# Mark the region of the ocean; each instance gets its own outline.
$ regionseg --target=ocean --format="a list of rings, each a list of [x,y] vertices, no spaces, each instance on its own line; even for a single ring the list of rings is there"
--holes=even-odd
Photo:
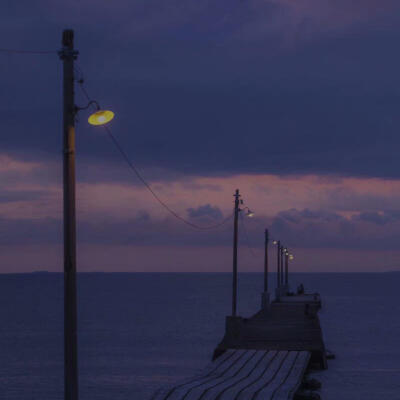
[[[147,400],[158,387],[194,374],[209,362],[214,348],[223,337],[225,316],[231,311],[231,274],[83,273],[78,276],[79,332],[79,370],[80,400]],[[303,282],[307,290],[320,292],[323,303],[320,317],[327,348],[336,355],[336,359],[329,361],[329,369],[315,374],[322,383],[321,397],[325,400],[380,400],[400,400],[400,273],[362,274],[311,273],[290,275],[292,288]],[[57,400],[63,398],[63,275],[54,273],[0,274],[0,399],[13,400]],[[259,309],[263,278],[260,273],[239,274],[238,311],[241,316],[250,316]],[[271,286],[275,281],[275,275],[271,273]]]

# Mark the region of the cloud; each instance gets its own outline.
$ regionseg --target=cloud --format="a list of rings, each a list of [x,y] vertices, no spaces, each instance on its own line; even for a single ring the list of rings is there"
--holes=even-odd
[[[31,1],[23,0],[2,5],[0,32],[12,48],[59,50],[62,28],[75,28],[79,64],[89,95],[117,113],[111,129],[131,159],[161,197],[176,213],[196,219],[217,220],[232,213],[234,189],[239,188],[247,205],[256,212],[256,218],[245,221],[253,247],[261,251],[265,227],[301,252],[314,247],[333,255],[356,249],[361,258],[364,251],[393,252],[397,245],[400,192],[398,156],[400,122],[396,89],[399,81],[400,56],[394,51],[399,40],[400,2],[392,0],[319,0],[171,1],[85,0],[68,3],[50,0]],[[5,246],[20,246],[17,254],[41,255],[46,250],[55,260],[53,249],[61,243],[62,197],[62,123],[61,62],[57,55],[35,56],[1,54],[0,72],[3,77],[0,107],[2,126],[0,164],[0,238]],[[126,256],[129,247],[139,246],[142,255],[151,247],[153,263],[158,249],[164,254],[192,249],[230,249],[230,226],[207,234],[192,232],[165,212],[125,166],[103,131],[86,126],[87,113],[80,111],[76,128],[77,160],[77,206],[79,240],[88,249],[116,255],[121,245]],[[85,106],[86,100],[77,89],[76,104]]]
[[[215,220],[220,220],[223,216],[222,212],[221,211],[218,207],[214,207],[209,204],[205,204],[207,205],[202,205],[196,208],[189,208],[188,207],[187,212],[190,218],[196,219],[199,218],[208,217]]]
[[[174,179],[169,174],[164,182],[159,175],[153,186],[167,204],[182,216],[187,215],[199,224],[207,225],[232,213],[234,190],[239,186],[245,204],[257,213],[255,218],[245,220],[247,235],[241,224],[239,228],[240,251],[247,268],[257,268],[257,263],[248,258],[247,240],[261,261],[265,227],[270,230],[271,237],[279,239],[297,254],[309,254],[311,248],[321,255],[320,262],[327,256],[339,261],[348,252],[356,253],[375,252],[377,261],[383,254],[396,253],[400,234],[400,181],[381,179],[315,176],[246,175],[213,177],[183,176]],[[128,254],[128,248],[139,248],[143,257],[146,250],[153,254],[156,249],[172,249],[177,253],[187,254],[190,248],[193,255],[206,248],[212,254],[231,253],[232,225],[228,223],[216,230],[203,232],[192,230],[161,208],[144,187],[131,184],[124,180],[113,182],[108,177],[102,182],[86,179],[77,185],[78,244],[83,249],[109,249],[110,254],[117,254],[117,248],[124,248],[124,254]],[[7,249],[8,269],[14,265],[9,256],[12,247],[18,253],[26,251],[42,266],[48,265],[45,255],[35,248],[46,248],[52,260],[62,243],[62,202],[61,183],[50,179],[54,164],[50,162],[31,167],[31,161],[25,162],[8,156],[8,164],[0,164],[0,233],[0,245]],[[83,256],[87,268],[91,269],[89,252]],[[365,268],[354,257],[354,268]],[[395,255],[391,255],[390,268],[394,268]],[[117,258],[124,267],[130,269],[124,260]],[[308,268],[306,259],[297,264]],[[27,263],[20,257],[15,257],[15,262]],[[151,270],[160,268],[152,264]],[[12,175],[12,180],[2,180]],[[167,264],[173,269],[171,259]],[[371,259],[368,268],[373,268]],[[46,169],[50,174],[47,180]],[[148,261],[141,259],[147,266]],[[143,268],[137,265],[131,268]],[[153,262],[157,255],[152,255]]]
[[[390,223],[394,223],[400,221],[400,211],[382,211],[380,212],[362,212],[358,214],[353,215],[351,220],[358,221],[363,221],[374,224],[379,225],[385,225]]]
[[[2,8],[0,34],[11,39],[9,47],[59,49],[62,29],[69,25],[75,28],[80,68],[84,71],[86,86],[91,96],[117,113],[112,128],[131,158],[143,169],[171,171],[192,175],[273,174],[337,174],[351,176],[399,177],[396,148],[400,146],[397,95],[393,89],[397,81],[400,59],[392,50],[399,41],[399,3],[394,1],[262,0],[165,2],[158,0],[144,2],[120,0],[114,2],[85,0],[66,5],[59,1],[31,2],[24,0],[16,8],[11,1]],[[62,144],[61,63],[57,56],[20,56],[1,55],[0,73],[8,78],[3,82],[6,95],[0,105],[0,115],[4,132],[0,139],[1,148],[23,159],[59,161]],[[99,168],[95,180],[107,174],[105,164],[116,170],[120,161],[103,132],[86,127],[86,114],[81,111],[77,128],[77,159],[81,167]],[[85,100],[77,90],[77,104],[86,105]],[[98,63],[98,54],[104,55],[104,63]]]

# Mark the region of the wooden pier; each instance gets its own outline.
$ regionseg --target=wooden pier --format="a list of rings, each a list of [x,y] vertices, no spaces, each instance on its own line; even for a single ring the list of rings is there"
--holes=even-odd
[[[306,380],[306,372],[310,369],[327,369],[326,352],[318,312],[321,307],[321,296],[317,293],[306,293],[302,284],[298,287],[297,293],[291,293],[289,285],[289,251],[282,246],[280,241],[273,241],[277,246],[277,285],[275,293],[275,300],[271,302],[268,290],[268,244],[269,240],[268,229],[265,232],[264,288],[261,298],[261,310],[248,319],[236,315],[237,289],[237,217],[239,210],[239,194],[237,189],[235,196],[235,222],[233,270],[232,315],[227,317],[224,337],[214,351],[213,360],[209,366],[196,376],[162,389],[155,393],[151,400],[313,400],[321,398],[313,391],[319,383]]]
[[[160,390],[153,396],[152,400],[285,400],[297,398],[318,398],[317,394],[302,397],[299,393],[307,371],[309,368],[327,369],[326,354],[318,314],[321,304],[320,296],[316,294],[302,294],[298,295],[282,296],[268,305],[250,318],[234,317],[227,317],[225,335],[214,352],[213,362],[198,375]]]
[[[214,352],[214,358],[218,356],[228,349],[286,350],[291,351],[306,351],[310,353],[310,361],[323,369],[327,367],[325,349],[318,314],[320,303],[311,296],[290,296],[290,301],[276,301],[271,303],[269,307],[263,309],[250,318],[232,317],[226,317],[226,332],[223,339]]]
[[[310,353],[306,351],[296,351],[234,350],[230,349],[211,363],[200,375],[159,391],[152,400],[200,400],[231,400],[270,399],[281,400],[291,398],[300,386],[304,373],[310,357]]]

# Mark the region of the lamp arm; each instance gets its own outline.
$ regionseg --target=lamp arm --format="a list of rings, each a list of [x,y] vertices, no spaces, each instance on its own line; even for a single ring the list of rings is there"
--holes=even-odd
[[[92,100],[88,102],[88,103],[85,107],[81,107],[75,106],[75,113],[79,112],[80,110],[84,110],[89,108],[91,105],[95,105],[98,111],[99,109],[100,111],[100,106],[98,102],[96,100]]]

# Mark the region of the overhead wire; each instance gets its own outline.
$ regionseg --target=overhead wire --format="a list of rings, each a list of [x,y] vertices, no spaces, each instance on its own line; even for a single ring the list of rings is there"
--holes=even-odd
[[[253,257],[257,257],[253,248],[250,243],[249,235],[245,223],[243,215],[240,213],[239,212],[241,222],[243,229],[245,236],[244,234],[246,244],[249,250]]]
[[[145,180],[138,170],[131,161],[116,138],[107,126],[103,126],[103,127],[119,152],[127,164],[137,177],[149,191],[162,207],[163,207],[176,218],[194,229],[203,230],[208,230],[215,229],[225,224],[233,217],[234,212],[218,223],[207,226],[200,226],[184,218],[177,213],[166,204],[151,187],[149,183]],[[48,51],[36,50],[14,49],[6,48],[0,48],[0,53],[15,54],[45,55],[48,54],[56,54],[59,52],[52,50]],[[80,89],[89,102],[91,99],[83,84],[84,81],[82,69],[76,64],[76,70],[81,76],[78,81]]]
[[[173,210],[170,206],[168,206],[152,188],[150,184],[147,182],[133,163],[117,139],[110,130],[108,126],[103,125],[103,127],[116,148],[128,166],[140,181],[148,190],[156,201],[166,210],[172,215],[179,220],[194,229],[201,230],[210,230],[218,228],[222,226],[232,219],[234,212],[233,212],[227,217],[218,223],[206,226],[201,226],[194,223],[186,219]],[[84,81],[82,77],[78,81],[79,86],[81,89],[83,94],[89,102],[92,100],[83,85]],[[81,69],[79,69],[81,76],[83,75]]]
[[[1,48],[0,49],[0,53],[17,54],[22,54],[39,55],[52,54],[56,54],[59,52],[54,50],[50,51],[32,50],[17,49]]]
[[[127,155],[111,131],[108,126],[103,126],[112,141],[128,165],[137,177],[149,191],[152,195],[158,202],[162,206],[170,213],[175,217],[193,228],[200,230],[208,230],[217,228],[223,225],[231,219],[233,215],[233,213],[228,217],[216,224],[211,225],[207,226],[200,226],[184,218],[177,213],[168,206],[158,195],[151,187],[149,183],[145,180],[138,170],[132,163]]]

